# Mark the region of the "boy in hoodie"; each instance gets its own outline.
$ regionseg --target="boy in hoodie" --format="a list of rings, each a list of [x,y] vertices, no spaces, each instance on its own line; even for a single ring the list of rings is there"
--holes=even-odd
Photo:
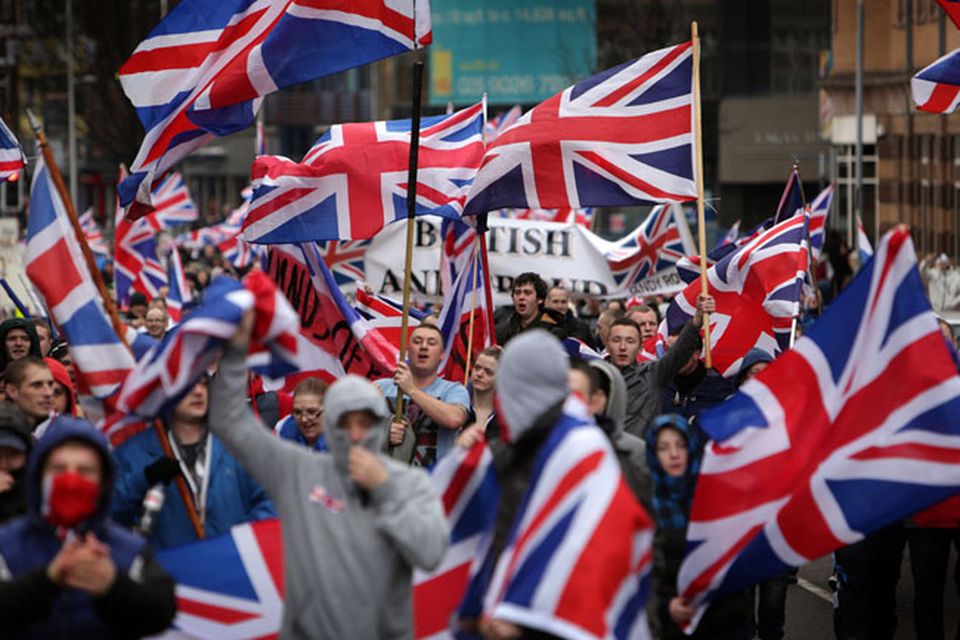
[[[144,540],[109,521],[108,508],[114,476],[105,437],[86,421],[60,416],[55,418],[46,436],[38,442],[30,457],[27,475],[28,513],[0,527],[0,612],[5,638],[79,639],[140,637],[160,632],[168,626],[175,615],[174,582],[154,560]]]
[[[42,357],[40,342],[33,322],[25,318],[10,318],[0,323],[0,370],[4,370],[9,363],[26,356]]]
[[[272,497],[282,520],[285,557],[285,604],[281,638],[412,638],[411,569],[434,569],[442,560],[450,536],[442,507],[425,473],[390,459],[380,452],[390,416],[385,399],[373,384],[356,376],[346,376],[328,388],[322,420],[330,453],[319,453],[275,437],[237,398],[243,396],[246,370],[245,356],[252,324],[248,320],[225,350],[211,388],[211,428]]]

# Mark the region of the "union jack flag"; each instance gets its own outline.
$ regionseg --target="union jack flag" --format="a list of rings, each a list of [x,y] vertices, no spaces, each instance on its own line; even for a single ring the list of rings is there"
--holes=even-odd
[[[329,269],[334,277],[337,285],[343,288],[363,280],[365,273],[365,264],[364,259],[370,240],[362,240],[342,241],[330,240],[316,243],[325,264]]]
[[[88,208],[79,218],[80,225],[83,230],[86,241],[91,251],[100,255],[107,256],[111,253],[102,233],[94,218],[94,213],[92,208]]]
[[[590,206],[649,204],[696,199],[693,153],[692,48],[689,42],[650,53],[635,61],[605,71],[567,89],[530,110],[488,147],[480,170],[470,191],[465,214],[475,214],[507,207],[535,208],[580,208]]]
[[[153,205],[150,192],[176,163],[214,138],[241,130],[252,124],[262,97],[279,89],[358,66],[409,50],[431,41],[429,3],[410,0],[374,0],[346,5],[338,0],[221,0],[213,8],[207,0],[184,0],[169,12],[118,71],[124,91],[136,110],[147,134],[128,177],[121,186],[121,199],[132,219],[146,214]]]
[[[474,242],[451,289],[445,293],[442,311],[437,323],[444,337],[445,354],[440,366],[441,374],[446,380],[465,381],[471,365],[469,358],[475,359],[476,355],[495,342],[493,318],[491,283],[479,243]]]
[[[938,3],[944,11],[945,11],[957,28],[960,28],[960,0],[937,0]]]
[[[871,242],[863,226],[862,221],[858,215],[857,217],[857,224],[858,242],[860,262],[861,266],[863,265],[873,256],[874,252]]]
[[[700,423],[715,443],[708,446],[697,484],[688,531],[687,554],[679,573],[679,593],[699,604],[811,561],[960,491],[960,378],[953,358],[924,294],[908,229],[902,227],[887,234],[874,256],[804,337],[723,405],[699,415]]]
[[[185,306],[192,302],[193,298],[190,288],[185,276],[179,251],[175,247],[170,253],[168,258],[169,268],[169,289],[166,298],[167,310],[171,320],[175,323],[180,322]]]
[[[519,119],[523,112],[519,105],[516,105],[507,111],[499,114],[486,122],[484,129],[485,140],[486,144],[490,144],[504,131],[513,125]]]
[[[447,292],[452,291],[459,274],[467,267],[473,255],[472,251],[476,241],[477,235],[475,226],[469,224],[470,219],[442,219],[440,228],[441,250],[441,269],[440,274],[442,291]]]
[[[402,304],[384,295],[368,292],[364,286],[357,286],[355,310],[368,321],[369,325],[399,350],[401,336],[403,309]],[[427,315],[412,306],[409,310],[410,319],[409,326],[413,327],[420,323]]]
[[[223,258],[229,261],[237,269],[245,269],[255,264],[261,263],[266,257],[266,248],[248,243],[241,236],[237,235],[221,243],[218,246]]]
[[[246,311],[253,309],[255,317],[248,362],[259,373],[273,377],[280,377],[299,369],[300,361],[296,340],[300,322],[297,314],[263,272],[253,271],[245,277],[242,284],[226,276],[217,277],[205,291],[201,303],[177,325],[165,334],[164,338],[138,362],[124,383],[117,401],[118,411],[146,419],[158,416],[164,409],[174,406],[193,386],[217,358],[224,343],[235,334]]]
[[[16,179],[24,168],[23,153],[19,143],[13,133],[0,117],[0,182],[4,182],[12,178]]]
[[[956,50],[943,56],[914,75],[911,80],[911,90],[914,103],[919,110],[934,113],[948,114],[954,112],[960,102],[960,54],[960,50]]]
[[[681,224],[685,225],[685,220],[680,222],[682,215],[674,205],[656,205],[646,219],[635,231],[614,244],[604,252],[614,281],[620,289],[629,290],[632,285],[641,281],[648,277],[675,267],[680,259],[687,255],[693,254],[696,250],[688,233],[681,233]]]
[[[160,287],[167,285],[166,272],[158,256],[158,246],[154,216],[132,221],[126,220],[118,196],[115,219],[114,240],[115,299],[122,308],[128,306],[131,291],[138,291],[151,298],[158,297]],[[128,173],[122,165],[119,172],[119,182],[123,181]]]
[[[106,398],[117,390],[134,364],[132,355],[117,335],[104,307],[104,302],[92,280],[75,233],[49,172],[41,158],[35,170],[31,192],[25,260],[27,274],[40,293],[60,331],[69,343],[80,387],[83,392],[88,391],[98,398]]]
[[[449,630],[452,616],[458,610],[471,577],[471,569],[476,558],[485,556],[489,540],[483,534],[490,529],[499,496],[499,489],[490,451],[485,442],[480,442],[468,450],[457,447],[435,465],[430,472],[431,481],[441,499],[451,532],[450,545],[442,562],[433,572],[414,571],[413,583],[414,638],[453,638]]]
[[[832,184],[826,187],[808,206],[810,214],[809,233],[811,258],[814,262],[818,261],[822,250],[826,228],[826,223],[831,209],[834,192],[834,188]]]
[[[645,608],[650,586],[649,572],[652,556],[652,523],[623,481],[618,461],[607,439],[586,415],[583,404],[572,398],[564,406],[564,413],[537,455],[528,486],[504,548],[493,567],[489,558],[484,559],[469,587],[460,614],[466,618],[491,617],[568,638],[649,638]]]
[[[735,376],[743,356],[752,348],[756,347],[775,354],[788,347],[793,318],[798,314],[801,288],[807,269],[807,236],[809,216],[805,214],[786,219],[726,256],[708,270],[708,293],[716,299],[716,312],[710,315],[710,328],[712,364],[723,376]],[[697,297],[701,291],[699,265],[685,258],[678,263],[678,272],[688,286],[675,297],[667,311],[666,318],[671,331],[679,328],[695,314]]]
[[[180,172],[173,172],[161,181],[152,194],[154,214],[149,217],[156,231],[158,231],[193,222],[198,219],[198,211],[192,199],[188,188]]]
[[[265,156],[256,159],[251,171],[255,194],[244,223],[244,236],[248,241],[267,244],[321,240],[369,239],[389,223],[407,217],[406,202],[411,122],[406,120],[335,125],[322,135],[299,164],[283,157]],[[483,154],[481,131],[483,123],[483,104],[478,104],[453,114],[426,118],[421,123],[419,149],[416,213],[458,217]]]
[[[785,219],[793,216],[804,209],[805,201],[803,192],[802,183],[798,168],[794,166],[791,171],[780,200],[773,222],[775,224]]]
[[[281,628],[284,596],[284,559],[281,524],[279,520],[271,519],[235,526],[227,534],[157,552],[157,560],[176,581],[177,616],[174,621],[174,630],[163,638],[214,638],[221,640],[273,639],[277,637]]]
[[[717,245],[714,250],[717,250],[732,244],[736,243],[739,237],[739,230],[741,221],[737,220],[730,228]]]
[[[305,243],[301,245],[271,245],[268,254],[266,272],[292,304],[296,305],[300,320],[298,339],[304,353],[301,374],[315,372],[325,378],[337,378],[350,373],[373,379],[393,374],[399,354],[397,347],[391,344],[378,332],[349,304],[323,261],[321,253],[314,244]],[[283,388],[290,388],[295,382],[295,377],[289,376]]]

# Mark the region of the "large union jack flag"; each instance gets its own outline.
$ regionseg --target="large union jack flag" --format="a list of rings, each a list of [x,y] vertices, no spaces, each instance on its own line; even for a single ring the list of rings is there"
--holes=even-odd
[[[35,170],[31,192],[25,259],[27,275],[41,294],[52,317],[69,344],[81,389],[101,398],[108,397],[118,389],[134,364],[133,356],[117,335],[104,307],[104,302],[92,280],[64,204],[57,193],[48,169],[40,159]]]
[[[135,50],[119,71],[120,80],[145,129],[145,140],[121,189],[123,206],[137,203],[127,213],[134,218],[147,213],[152,205],[151,192],[161,178],[179,161],[214,138],[247,128],[252,122],[262,97],[279,89],[395,55],[431,41],[429,3],[410,0],[373,0],[347,3],[337,0],[186,0],[179,3]]]
[[[24,165],[23,158],[23,153],[19,143],[13,133],[0,117],[0,182],[4,182],[12,178],[17,177],[22,170]]]
[[[451,631],[451,618],[458,609],[464,596],[476,558],[485,556],[490,537],[484,535],[491,527],[499,495],[492,455],[484,440],[468,450],[457,447],[434,466],[430,473],[431,481],[441,499],[451,533],[450,546],[441,564],[432,572],[415,571],[413,581],[414,638],[453,638]]]
[[[696,199],[693,155],[692,48],[689,42],[650,53],[635,61],[610,69],[568,88],[523,115],[489,146],[470,194],[465,213],[475,214],[507,207],[534,208],[579,208],[591,206],[648,204]]]
[[[652,523],[623,481],[618,461],[607,439],[587,416],[581,402],[570,398],[564,408],[564,414],[552,430],[535,461],[529,484],[503,550],[494,566],[485,558],[468,588],[460,614],[466,617],[490,616],[566,638],[649,638],[645,610],[650,585],[649,572],[652,555]]]
[[[808,267],[807,238],[809,216],[805,214],[791,217],[759,235],[708,269],[708,292],[716,299],[716,312],[710,315],[710,328],[712,364],[724,376],[736,375],[743,356],[752,348],[760,348],[770,353],[776,353],[788,347],[793,318],[798,314],[801,288]],[[701,291],[699,265],[685,258],[678,263],[678,271],[688,286],[674,298],[665,316],[671,331],[677,329],[693,316],[696,308],[696,300]]]
[[[671,205],[659,205],[654,207],[644,222],[632,233],[619,240],[604,252],[614,281],[619,289],[629,290],[633,284],[637,283],[654,274],[663,272],[675,267],[683,256],[694,254],[696,250],[689,234],[686,230],[686,221],[678,207]]]
[[[403,120],[335,125],[323,134],[299,164],[283,157],[265,156],[256,160],[250,173],[254,186],[254,197],[244,223],[244,235],[248,241],[267,244],[324,240],[368,239],[389,223],[407,216],[406,201],[409,158],[411,121]],[[458,217],[483,154],[481,131],[483,123],[483,104],[478,104],[450,115],[426,118],[421,122],[418,165],[416,213]]]
[[[911,81],[911,90],[914,103],[919,110],[928,112],[946,114],[953,113],[960,102],[960,49],[948,53],[914,75]]]
[[[777,574],[859,540],[867,534],[960,491],[960,379],[955,361],[924,295],[908,230],[902,227],[887,234],[875,255],[805,336],[723,406],[699,414],[700,423],[715,443],[708,447],[697,484],[688,533],[687,554],[679,574],[679,591],[698,604]]]
[[[176,581],[177,616],[174,621],[175,631],[168,632],[163,638],[198,638],[224,640],[274,639],[281,629],[284,593],[284,560],[281,525],[279,520],[273,519],[235,526],[228,534],[158,552],[157,560]]]

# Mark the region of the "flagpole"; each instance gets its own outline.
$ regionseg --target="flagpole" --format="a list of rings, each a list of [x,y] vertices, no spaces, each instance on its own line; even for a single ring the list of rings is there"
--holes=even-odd
[[[92,279],[99,292],[118,338],[126,345],[125,333],[114,304],[109,298],[105,284],[87,242],[68,191],[44,132],[41,124],[36,118],[31,110],[27,109],[27,115],[40,147],[41,154],[53,180],[56,189],[64,206]]]
[[[701,113],[700,94],[700,46],[697,21],[692,21],[691,26],[693,57],[693,96],[695,120],[695,152],[698,222],[698,234],[700,254],[701,295],[708,295],[708,283],[706,249],[703,173]],[[712,367],[709,314],[703,313],[702,321],[705,355],[705,364],[708,369]]]
[[[129,350],[129,345],[126,340],[124,329],[112,299],[109,298],[105,285],[84,235],[68,192],[41,125],[28,108],[27,115],[39,143],[41,152],[74,231],[75,236],[83,254],[92,279],[101,297],[105,310],[110,317],[113,328],[120,342]],[[184,478],[180,476],[175,480],[190,520],[198,539],[203,539],[204,533],[189,494]],[[153,426],[165,456],[174,457],[162,426],[157,420]]]
[[[399,352],[399,361],[405,361],[407,353],[407,337],[408,333],[415,218],[419,141],[420,136],[421,102],[423,78],[423,64],[419,56],[419,49],[414,49],[413,78],[413,93],[411,123],[411,135],[408,168],[406,249],[403,294],[403,306]],[[399,422],[403,416],[402,391],[397,387],[395,407],[395,419]]]
[[[479,267],[480,249],[480,238],[479,233],[475,236],[474,257],[473,255],[472,266],[473,271],[472,276],[472,298],[470,315],[468,327],[468,342],[465,362],[464,385],[469,382],[470,372],[470,365],[472,356],[474,336],[475,312],[477,300],[477,284]]]

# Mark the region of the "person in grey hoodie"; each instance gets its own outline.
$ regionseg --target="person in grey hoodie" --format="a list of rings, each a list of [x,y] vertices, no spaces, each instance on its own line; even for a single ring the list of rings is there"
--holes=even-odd
[[[225,350],[211,388],[211,429],[272,498],[281,518],[285,558],[285,605],[281,634],[282,638],[412,638],[411,569],[433,569],[442,561],[450,536],[442,506],[424,471],[390,460],[380,452],[389,417],[386,401],[373,384],[357,376],[345,376],[327,389],[323,419],[329,452],[318,453],[274,436],[237,398],[243,397],[247,370],[245,360],[251,323],[247,321]]]

